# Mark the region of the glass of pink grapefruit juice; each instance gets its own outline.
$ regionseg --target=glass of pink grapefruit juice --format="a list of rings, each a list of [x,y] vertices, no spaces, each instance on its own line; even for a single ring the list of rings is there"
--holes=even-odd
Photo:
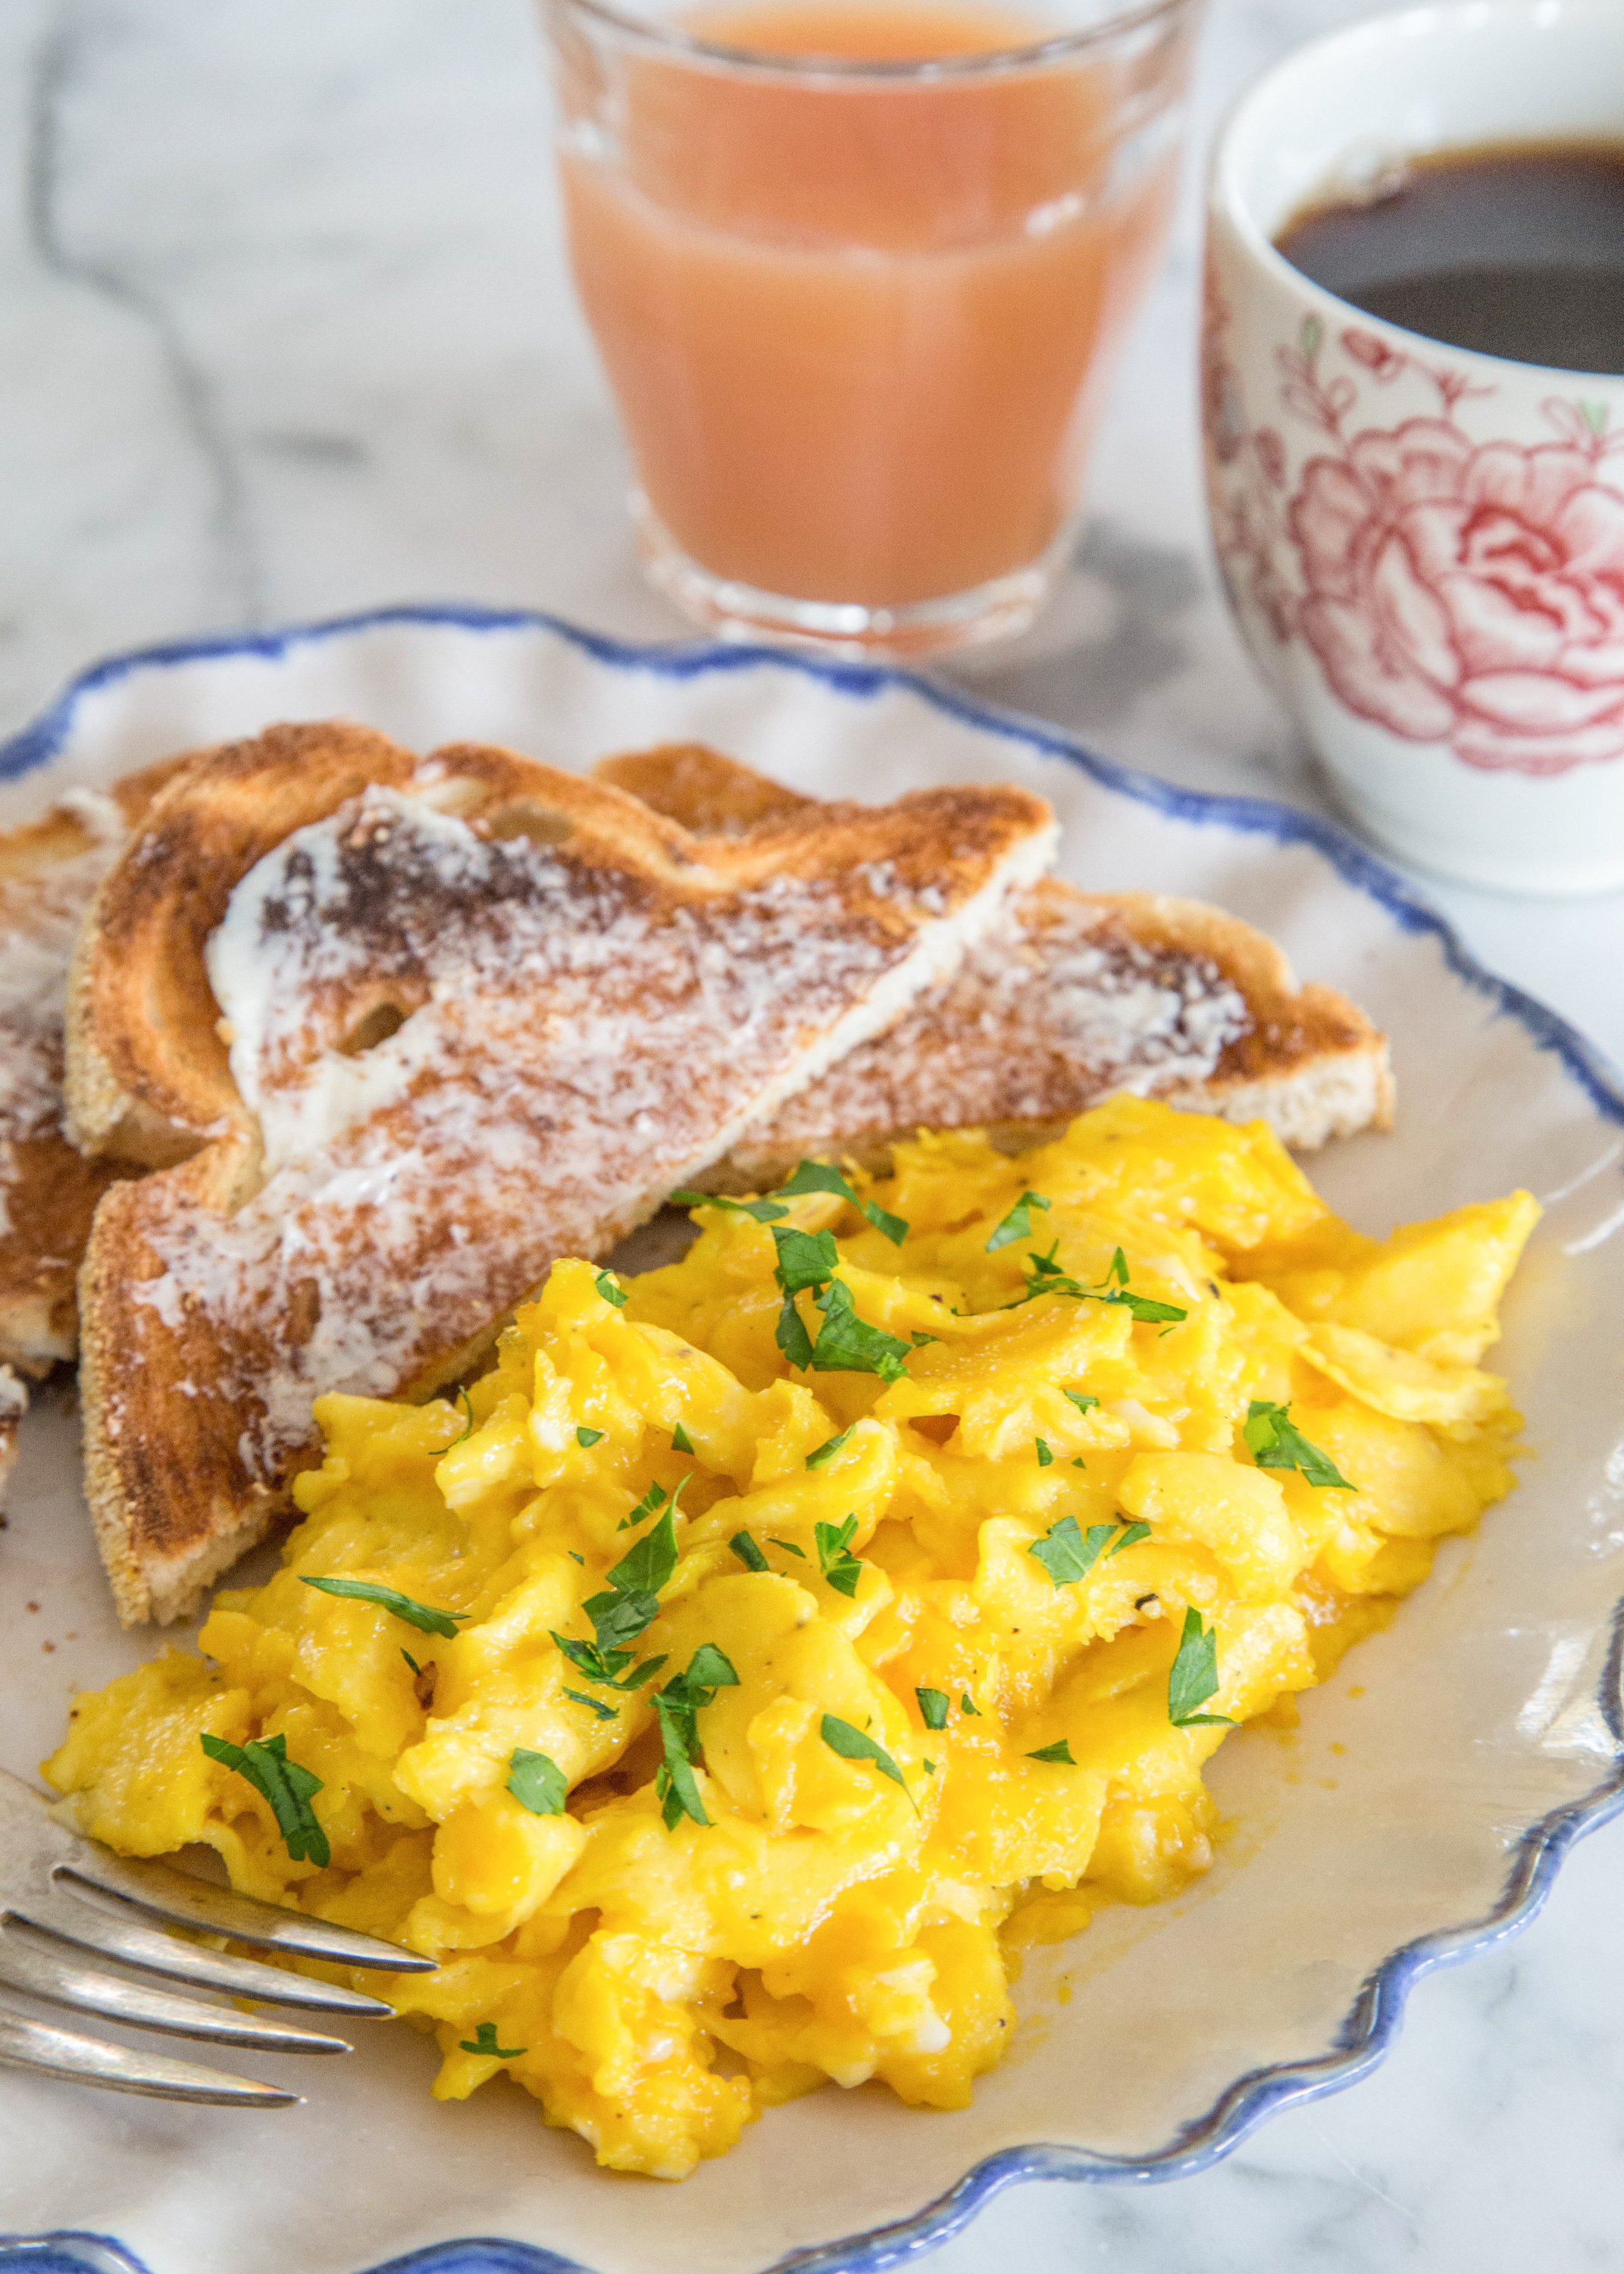
[[[650,576],[689,615],[710,627],[884,654],[928,656],[1020,629],[1040,607],[1069,540],[1090,440],[1120,341],[1158,260],[1172,202],[1196,0],[1053,0],[1054,12],[979,0],[717,0],[662,11],[658,0],[541,0],[556,65],[565,215],[575,278],[631,445],[638,537]]]

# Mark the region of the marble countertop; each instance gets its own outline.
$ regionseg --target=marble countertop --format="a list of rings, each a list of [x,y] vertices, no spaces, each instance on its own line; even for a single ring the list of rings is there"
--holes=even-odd
[[[199,629],[319,615],[398,599],[458,599],[542,606],[629,636],[665,637],[683,629],[638,578],[620,501],[626,472],[605,395],[566,277],[547,158],[548,111],[536,29],[521,0],[5,0],[0,30],[0,736],[19,725],[64,676],[106,651]],[[1278,2118],[1213,2172],[1161,2187],[1030,2187],[1009,2194],[931,2262],[945,2274],[1019,2262],[1033,2274],[1097,2267],[1147,2274],[1483,2274],[1620,2264],[1616,2207],[1624,2181],[1624,1979],[1615,1929],[1624,1824],[1576,1851],[1542,1917],[1515,1943],[1419,1986],[1400,2044],[1380,2072],[1345,2095]],[[1199,787],[1323,802],[1300,748],[1248,666],[1226,618],[1202,531],[1193,381],[1199,204],[1192,169],[1172,254],[1131,348],[1093,468],[1086,531],[1054,610],[1025,640],[959,671],[981,695],[1064,722],[1108,755]],[[1624,901],[1523,902],[1428,886],[1479,954],[1624,1058]],[[1369,11],[1351,0],[1213,0],[1197,105],[1198,148],[1232,93],[1286,46]]]

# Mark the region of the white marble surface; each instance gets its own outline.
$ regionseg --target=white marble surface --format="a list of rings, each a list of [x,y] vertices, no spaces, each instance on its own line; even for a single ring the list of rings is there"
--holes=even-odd
[[[627,635],[660,636],[679,628],[637,578],[619,503],[624,472],[605,400],[565,278],[546,159],[547,110],[536,35],[522,0],[4,0],[0,48],[0,734],[19,725],[64,676],[109,649],[192,631],[431,597],[539,605]],[[1019,2262],[1032,2274],[1099,2267],[1146,2274],[1505,2274],[1624,2265],[1616,2208],[1624,2182],[1624,1982],[1616,1924],[1624,1826],[1579,1849],[1542,1917],[1521,1940],[1418,1989],[1400,2046],[1379,2074],[1344,2096],[1278,2119],[1215,2172],[1161,2188],[1028,2188],[1008,2195],[931,2263],[947,2274]],[[1066,722],[1109,754],[1203,787],[1317,798],[1288,728],[1250,673],[1223,614],[1202,536],[1192,380],[1198,236],[1193,177],[1175,252],[1132,349],[1094,472],[1089,523],[1076,569],[1050,619],[1022,644],[963,673],[989,696]],[[1624,1056],[1624,901],[1539,905],[1437,892],[1478,953]],[[1228,95],[1285,45],[1366,11],[1349,0],[1214,0],[1199,110],[1200,139]]]

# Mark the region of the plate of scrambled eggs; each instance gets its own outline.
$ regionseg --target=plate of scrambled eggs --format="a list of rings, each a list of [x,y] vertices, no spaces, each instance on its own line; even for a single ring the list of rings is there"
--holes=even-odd
[[[1293,816],[1234,817],[1067,761],[1060,745],[887,677],[714,654],[615,656],[541,625],[423,620],[130,672],[118,703],[67,717],[53,772],[139,759],[152,719],[198,740],[302,711],[363,708],[409,741],[477,731],[575,764],[656,733],[704,737],[825,793],[1007,775],[1040,787],[1066,823],[1069,874],[1220,899],[1358,991],[1394,1036],[1400,1125],[1299,1164],[1267,1133],[1118,1097],[1016,1160],[973,1134],[918,1137],[878,1179],[825,1161],[750,1199],[688,1197],[684,1252],[561,1262],[466,1392],[416,1405],[330,1397],[297,1526],[174,1648],[111,1635],[71,1479],[70,1415],[45,1413],[26,1446],[0,1580],[53,1648],[3,1672],[6,1766],[46,1776],[88,1832],[140,1854],[212,1848],[238,1886],[404,1941],[440,1963],[388,1991],[410,2028],[379,2032],[266,2142],[240,2117],[106,2105],[0,2077],[0,2118],[31,2150],[26,2224],[110,2226],[161,2274],[360,2268],[452,2233],[503,2233],[601,2274],[871,2265],[929,2238],[1011,2172],[1146,2177],[1218,2153],[1280,2097],[1334,2084],[1379,2049],[1416,1967],[1527,1909],[1572,1832],[1613,1803],[1620,1763],[1609,1658],[1619,1577],[1607,1361],[1624,1320],[1615,1239],[1619,1102],[1568,1036],[1482,979],[1362,856]]]

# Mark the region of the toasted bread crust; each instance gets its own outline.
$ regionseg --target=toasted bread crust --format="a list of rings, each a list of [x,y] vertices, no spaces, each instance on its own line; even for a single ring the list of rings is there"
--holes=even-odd
[[[615,788],[488,749],[459,745],[424,761],[357,728],[287,728],[203,759],[154,808],[99,891],[78,965],[68,1082],[81,1136],[162,1166],[109,1191],[98,1211],[80,1278],[87,1493],[122,1617],[174,1617],[286,1507],[289,1479],[311,1453],[311,1397],[333,1388],[422,1395],[461,1372],[561,1252],[599,1255],[784,1096],[945,969],[1049,855],[1053,824],[1042,802],[1018,790],[927,792],[887,809],[831,808],[769,817],[735,841],[700,840]],[[220,1034],[213,973],[237,1023],[229,1047]],[[363,1104],[320,1121],[335,1093]]]
[[[77,1337],[73,1282],[97,1201],[118,1168],[86,1162],[66,1141],[62,1126],[63,1030],[70,955],[81,917],[125,832],[189,758],[189,754],[125,777],[105,796],[81,796],[52,810],[35,824],[0,835],[0,1051],[7,1077],[0,1088],[0,1359],[36,1376],[74,1356]]]
[[[1124,1087],[1238,1120],[1262,1118],[1287,1142],[1303,1149],[1392,1120],[1393,1087],[1386,1041],[1356,1005],[1323,986],[1299,987],[1275,943],[1228,914],[1200,903],[1149,893],[1086,894],[1061,880],[1047,877],[1023,895],[947,986],[921,998],[890,1032],[861,1046],[734,1147],[710,1179],[721,1190],[760,1190],[778,1180],[803,1156],[832,1154],[881,1167],[893,1143],[921,1127],[982,1126],[1011,1150],[1046,1141],[1101,1097]],[[677,749],[610,760],[599,768],[673,819],[733,835],[756,828],[760,815],[805,820],[816,804],[716,755]]]

